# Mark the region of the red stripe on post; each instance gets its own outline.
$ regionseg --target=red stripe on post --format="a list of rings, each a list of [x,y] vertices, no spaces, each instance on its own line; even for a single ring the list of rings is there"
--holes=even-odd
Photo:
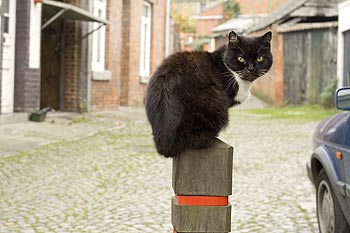
[[[228,204],[228,196],[184,196],[178,195],[176,196],[179,205],[190,206],[227,206]]]

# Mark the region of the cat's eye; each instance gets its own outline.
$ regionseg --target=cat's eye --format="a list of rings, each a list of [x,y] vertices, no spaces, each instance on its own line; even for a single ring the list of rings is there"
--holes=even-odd
[[[243,57],[240,56],[238,57],[237,58],[238,61],[243,63],[245,60]]]
[[[257,59],[258,63],[259,62],[263,61],[264,58],[261,56],[260,55]]]

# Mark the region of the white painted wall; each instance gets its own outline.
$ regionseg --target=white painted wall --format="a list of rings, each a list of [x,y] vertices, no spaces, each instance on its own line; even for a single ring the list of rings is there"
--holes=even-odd
[[[0,113],[12,113],[14,106],[14,78],[15,56],[15,41],[16,19],[16,0],[9,0],[9,29],[8,33],[4,33],[3,35],[2,48],[3,54],[1,67],[2,71],[2,79],[1,86],[2,84],[1,93],[1,104]],[[3,3],[7,0],[3,0],[2,3]]]
[[[30,20],[30,39],[29,44],[30,42],[29,49],[29,68],[35,69],[39,69],[40,67],[40,62],[41,40],[41,18],[42,4],[38,3],[35,4],[34,1],[31,1]]]
[[[97,31],[93,33],[93,39],[92,60],[92,70],[95,71],[104,71],[105,69],[105,51],[106,31],[106,27],[104,26]],[[94,16],[104,19],[106,19],[106,0],[94,0],[93,2],[94,6],[93,11]],[[98,23],[93,23],[94,30],[95,29],[96,29],[101,25]]]
[[[350,0],[349,0],[339,4],[338,8],[339,12],[339,16],[338,37],[338,47],[337,66],[338,86],[339,87],[341,87],[343,83],[344,62],[344,37],[343,32],[350,30]]]

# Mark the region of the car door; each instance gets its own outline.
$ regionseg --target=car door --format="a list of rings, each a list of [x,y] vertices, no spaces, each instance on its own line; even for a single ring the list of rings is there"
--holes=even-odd
[[[346,195],[348,208],[350,211],[350,131],[347,136],[347,143],[349,146],[348,145],[348,150],[345,152],[343,157],[344,161],[344,167],[346,182]],[[350,221],[350,216],[348,220]]]

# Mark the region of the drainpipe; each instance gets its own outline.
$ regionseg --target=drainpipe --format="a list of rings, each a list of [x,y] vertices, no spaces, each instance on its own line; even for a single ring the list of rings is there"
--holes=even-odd
[[[92,31],[92,22],[82,22],[82,26],[81,30],[82,36],[79,43],[81,43],[80,60],[79,83],[79,98],[78,102],[79,106],[78,107],[80,112],[91,112],[91,48],[91,37],[88,33]],[[82,1],[80,5],[82,9],[92,13],[92,5],[93,7],[92,0],[87,1]]]
[[[87,57],[86,62],[87,60],[87,73],[86,78],[87,78],[86,82],[87,86],[86,99],[87,100],[86,111],[89,112],[91,111],[91,69],[92,51],[92,37],[90,36],[88,36],[87,41]],[[88,10],[89,12],[93,12],[93,0],[89,0],[88,3]],[[92,31],[92,23],[88,23],[88,32]]]
[[[165,38],[165,57],[167,57],[170,53],[170,31],[171,33],[170,26],[171,28],[170,19],[170,12],[171,0],[166,0],[166,16]]]
[[[85,65],[85,72],[84,72],[86,80],[85,81],[86,87],[85,92],[86,90],[84,98],[85,97],[86,98],[85,109],[86,113],[91,111],[91,59],[92,53],[91,55],[92,47],[92,38],[89,34],[84,40],[86,44],[85,53],[84,55],[86,56],[84,61],[86,62]],[[93,12],[93,0],[87,0],[86,4],[84,9],[88,11],[89,12]],[[85,28],[86,28],[85,34],[92,31],[92,23],[90,22],[86,22]]]
[[[79,101],[79,107],[78,105],[79,112],[90,112],[90,85],[91,87],[90,78],[91,63],[90,56],[90,38],[89,36],[85,39],[81,39],[80,59],[79,82],[79,89],[78,93],[79,98],[78,103]],[[82,26],[81,31],[82,35],[86,35],[90,31],[91,27],[91,22],[82,22]],[[87,11],[91,12],[91,0],[87,1],[81,1],[81,8]]]

